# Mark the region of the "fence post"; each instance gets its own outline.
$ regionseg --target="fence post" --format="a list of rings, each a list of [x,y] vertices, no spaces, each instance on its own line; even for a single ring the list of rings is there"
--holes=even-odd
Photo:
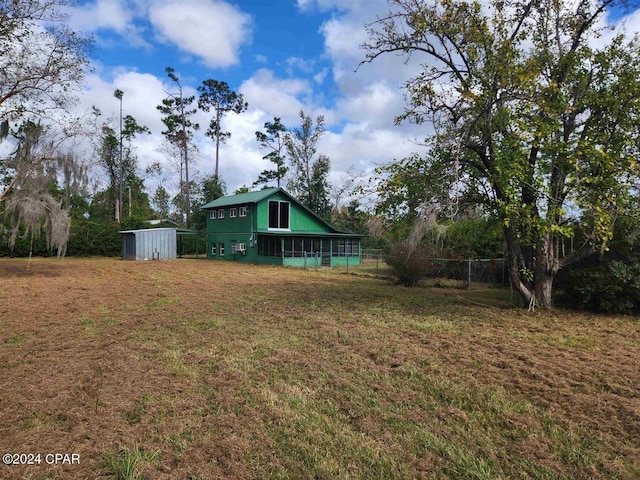
[[[306,271],[307,267],[307,252],[305,251],[303,251],[303,262],[304,268]]]
[[[471,287],[471,264],[472,260],[470,259],[468,259],[468,288],[470,291]]]
[[[318,253],[320,253],[316,251],[315,254],[315,271],[318,271]]]
[[[346,270],[348,274],[349,272],[349,256],[346,256]]]

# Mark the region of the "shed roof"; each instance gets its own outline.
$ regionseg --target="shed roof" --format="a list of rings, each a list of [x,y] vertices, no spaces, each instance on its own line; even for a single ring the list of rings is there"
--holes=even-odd
[[[201,207],[201,209],[208,209],[228,206],[233,205],[252,203],[256,203],[281,190],[280,188],[267,188],[262,190],[221,197],[208,203]]]
[[[197,230],[193,230],[180,228],[146,228],[148,229],[143,229],[129,230],[119,231],[120,234],[126,234],[133,233],[133,234],[141,232],[152,231],[176,231],[177,234],[197,234],[198,232]]]

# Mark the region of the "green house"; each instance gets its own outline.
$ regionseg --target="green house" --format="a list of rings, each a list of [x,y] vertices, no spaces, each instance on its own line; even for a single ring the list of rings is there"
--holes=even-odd
[[[299,267],[357,265],[361,259],[361,243],[362,235],[339,231],[318,216],[281,188],[269,188],[264,190],[221,197],[201,207],[207,211],[207,258]]]

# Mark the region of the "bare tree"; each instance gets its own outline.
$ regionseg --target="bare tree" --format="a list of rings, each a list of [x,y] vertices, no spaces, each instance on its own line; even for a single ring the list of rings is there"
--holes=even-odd
[[[66,18],[61,9],[67,2],[63,0],[12,0],[0,2],[0,75],[0,120],[5,124],[1,130],[5,137],[8,133],[8,123],[19,119],[27,112],[37,114],[66,105],[70,98],[70,92],[82,81],[85,68],[88,64],[87,51],[91,40],[70,30],[64,23]]]

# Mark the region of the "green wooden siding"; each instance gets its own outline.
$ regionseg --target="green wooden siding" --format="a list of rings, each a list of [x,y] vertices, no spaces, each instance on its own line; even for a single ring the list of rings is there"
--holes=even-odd
[[[226,206],[207,211],[207,257],[224,260],[232,260],[250,262],[256,262],[257,258],[257,253],[254,248],[251,248],[251,238],[252,232],[255,237],[255,210],[254,205],[236,205],[232,207]],[[232,252],[232,244],[235,240],[237,244],[244,243],[246,253],[237,252],[234,256]],[[247,207],[247,212],[246,216],[240,216],[240,207]],[[220,244],[224,245],[224,255],[220,255]],[[231,210],[235,208],[236,217],[231,217]],[[216,254],[213,256],[212,246],[216,244]],[[224,218],[219,218],[219,211],[224,211]],[[211,219],[211,211],[215,211],[215,219]]]
[[[327,233],[332,232],[323,223],[316,218],[307,210],[293,202],[284,194],[279,192],[259,202],[257,206],[258,217],[257,228],[264,231],[269,230],[269,201],[284,201],[289,202],[290,206],[289,214],[290,224],[290,230],[293,231]]]
[[[247,210],[247,214],[244,218],[239,216],[239,207],[223,207],[208,211],[207,216],[207,233],[246,233],[250,234],[255,228],[255,224],[252,230],[252,219],[255,222],[253,213],[254,207],[253,205],[246,205]],[[230,211],[232,208],[236,208],[236,216],[234,219],[230,215]],[[224,211],[224,218],[218,218],[219,211]],[[216,219],[211,219],[211,212],[214,211],[216,215]]]
[[[305,265],[304,253],[308,256],[306,264],[309,269],[316,265],[312,252],[320,252],[319,266],[356,265],[360,263],[360,237],[339,232],[305,208],[279,189],[266,192],[255,192],[222,198],[207,204],[207,257],[221,260],[296,266],[301,267]],[[288,202],[289,229],[269,229],[269,201]],[[245,254],[239,251],[234,254],[232,247],[233,243],[245,245]],[[247,207],[247,216],[240,217],[240,207]],[[224,211],[224,218],[219,218],[219,211]],[[235,209],[236,216],[231,217],[231,209]],[[215,218],[211,218],[211,211],[215,211]],[[225,254],[220,255],[222,246]],[[215,244],[215,254],[212,248]],[[240,203],[233,203],[237,199]]]

